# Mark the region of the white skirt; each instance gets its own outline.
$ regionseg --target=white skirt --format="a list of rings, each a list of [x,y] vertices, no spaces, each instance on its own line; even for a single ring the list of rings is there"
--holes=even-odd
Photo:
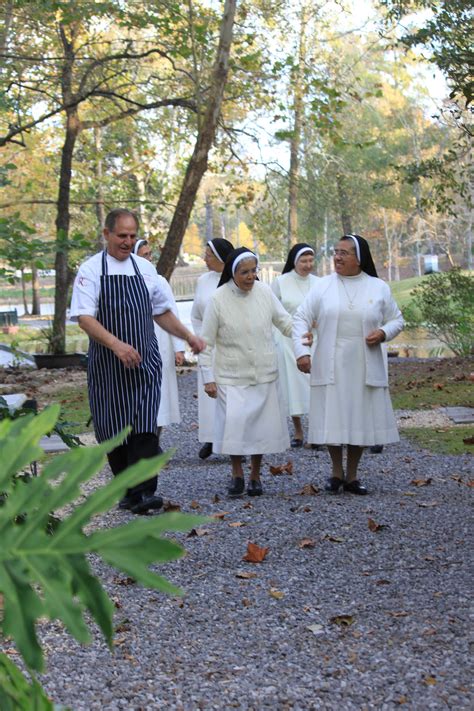
[[[216,399],[209,397],[204,390],[204,385],[201,371],[198,367],[197,374],[198,400],[198,421],[199,425],[198,436],[198,441],[202,443],[213,442],[214,440],[214,425],[216,405]]]
[[[171,336],[156,325],[155,330],[158,341],[162,362],[162,372],[161,395],[157,421],[157,427],[166,426],[173,423],[180,423],[181,421],[179,406],[179,398],[176,372],[174,348]]]
[[[370,446],[400,441],[390,398],[388,387],[376,387],[366,385],[364,344],[362,338],[337,338],[335,358],[335,382],[329,385],[311,386],[308,441],[315,444],[330,444],[335,445],[348,444],[360,446]]]
[[[275,338],[278,361],[280,385],[286,409],[286,413],[291,416],[300,416],[309,413],[310,389],[310,376],[298,370],[295,357],[292,339],[284,336],[278,332]]]
[[[290,443],[285,413],[281,403],[278,380],[269,383],[241,386],[218,385],[218,395],[216,404],[213,452],[235,455],[267,454],[281,452],[287,449]]]

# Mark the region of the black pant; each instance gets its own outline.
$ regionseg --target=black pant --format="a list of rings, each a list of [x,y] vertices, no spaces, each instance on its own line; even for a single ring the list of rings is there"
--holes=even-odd
[[[113,450],[107,455],[110,467],[115,476],[142,459],[152,458],[160,453],[157,434],[151,433],[131,434],[126,444],[121,445]],[[153,477],[127,490],[126,496],[131,499],[139,499],[143,495],[149,496],[154,494],[157,486],[157,474]]]

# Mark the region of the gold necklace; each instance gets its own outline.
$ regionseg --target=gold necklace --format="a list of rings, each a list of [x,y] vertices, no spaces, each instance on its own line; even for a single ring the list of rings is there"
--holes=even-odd
[[[355,307],[354,302],[358,292],[358,288],[356,286],[356,289],[354,293],[352,299],[350,296],[346,288],[346,286],[343,278],[339,277],[340,281],[342,285],[347,298],[348,304],[348,308],[353,311]]]

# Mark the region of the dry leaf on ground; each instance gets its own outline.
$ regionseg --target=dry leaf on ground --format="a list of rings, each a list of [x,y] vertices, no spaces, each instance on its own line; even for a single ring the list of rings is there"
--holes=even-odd
[[[251,579],[257,577],[257,574],[253,572],[241,571],[236,572],[236,577],[240,579]]]
[[[428,676],[423,679],[423,683],[427,685],[433,685],[437,684],[437,681],[435,677],[431,676]]]
[[[355,622],[355,618],[351,615],[341,614],[342,615],[337,615],[330,618],[330,622],[331,622],[341,627],[349,627]]]
[[[248,525],[244,522],[238,521],[234,522],[231,522],[228,524],[230,528],[231,527],[236,528],[245,526]]]
[[[474,445],[474,436],[469,436],[471,437],[463,438],[463,443],[466,445]]]
[[[310,538],[304,538],[299,541],[298,546],[298,547],[302,549],[307,548],[314,548],[316,544],[314,540]]]
[[[368,520],[368,526],[369,530],[373,532],[377,532],[384,528],[388,527],[384,524],[377,523],[375,520],[369,517]]]
[[[202,528],[193,528],[187,535],[188,538],[193,537],[200,537],[204,536],[209,535],[209,530]]]
[[[275,466],[269,465],[270,473],[273,475],[278,475],[286,473],[291,475],[293,472],[293,465],[291,461],[289,461],[285,464]]]
[[[405,611],[389,611],[389,613],[392,617],[399,618],[405,617],[409,616],[409,613]]]
[[[254,543],[249,542],[247,546],[247,552],[243,559],[248,562],[255,563],[261,563],[265,558],[269,550],[269,547],[261,547]]]
[[[438,502],[436,501],[433,501],[429,502],[418,502],[418,506],[424,508],[430,508],[438,506]]]
[[[213,518],[217,520],[223,520],[227,514],[228,515],[230,513],[229,511],[225,511],[223,512],[219,512],[212,514],[212,518]]]
[[[163,506],[163,511],[168,512],[180,512],[182,507],[178,504],[174,503],[170,501],[166,501]]]
[[[323,540],[328,540],[331,542],[340,543],[344,542],[344,538],[335,536],[327,534],[323,537]]]
[[[282,591],[280,591],[275,588],[270,588],[269,591],[270,596],[278,600],[282,599],[286,596],[285,595]]]
[[[432,478],[429,478],[425,479],[412,479],[410,483],[415,486],[420,487],[429,485],[432,481]]]
[[[308,625],[306,628],[314,634],[317,635],[322,634],[324,631],[324,626],[316,623],[317,624]]]
[[[190,505],[190,508],[194,510],[198,510],[201,509],[201,505],[197,501],[193,500]]]
[[[319,489],[314,485],[310,483],[306,484],[305,484],[299,493],[301,495],[312,496],[316,495],[320,493],[320,489]]]

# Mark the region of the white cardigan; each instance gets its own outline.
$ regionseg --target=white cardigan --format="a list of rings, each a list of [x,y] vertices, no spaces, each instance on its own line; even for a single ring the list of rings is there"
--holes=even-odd
[[[222,385],[248,385],[272,382],[277,378],[278,371],[277,357],[272,335],[272,324],[287,336],[291,336],[292,328],[291,318],[268,286],[257,281],[249,292],[240,290],[232,280],[217,289],[205,310],[201,335],[208,347],[199,355],[199,364],[201,368],[204,383],[215,382]],[[212,368],[212,349],[215,345],[214,374]]]
[[[338,274],[334,273],[320,279],[311,290],[294,315],[293,340],[296,359],[310,354],[310,349],[302,344],[302,335],[309,330],[313,322],[316,321],[317,343],[311,369],[311,385],[325,385],[334,383],[334,367],[338,321],[333,314],[339,310]],[[363,334],[364,338],[375,329],[382,329],[385,333],[385,341],[391,340],[402,330],[404,323],[402,315],[391,294],[389,286],[380,279],[366,275],[360,297],[360,301],[365,304],[363,323]],[[369,347],[365,343],[366,385],[386,387],[389,383],[381,344]]]

